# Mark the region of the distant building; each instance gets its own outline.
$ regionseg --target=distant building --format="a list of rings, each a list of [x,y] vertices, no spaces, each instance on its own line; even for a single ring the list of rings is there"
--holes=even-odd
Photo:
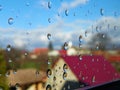
[[[48,48],[35,48],[33,51],[34,54],[38,55],[46,53],[48,53]]]

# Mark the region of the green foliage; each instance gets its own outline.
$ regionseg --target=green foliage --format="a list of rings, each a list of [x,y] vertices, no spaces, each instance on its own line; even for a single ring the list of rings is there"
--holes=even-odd
[[[6,68],[6,63],[3,57],[3,55],[0,51],[0,89],[7,90],[8,90],[8,86],[7,81],[5,76]]]

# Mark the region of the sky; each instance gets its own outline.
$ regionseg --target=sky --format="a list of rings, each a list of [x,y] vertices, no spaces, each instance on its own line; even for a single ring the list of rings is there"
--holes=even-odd
[[[85,47],[90,46],[86,43],[90,41],[92,36],[97,33],[101,33],[100,32],[109,34],[109,35],[112,39],[111,38],[112,43],[117,44],[115,45],[120,45],[120,15],[120,4],[119,6],[120,1],[118,0],[66,0],[0,0],[0,47],[5,48],[9,44],[14,47],[21,48],[25,48],[31,50],[35,48],[42,47],[44,48],[48,46],[49,41],[52,41],[55,49],[60,49],[61,47],[65,42],[72,43],[73,46],[78,46],[79,44],[79,36],[82,35],[83,37],[83,46]],[[46,37],[49,32],[51,34],[51,38],[50,40]],[[96,30],[96,27],[98,27],[98,30]],[[87,32],[87,35],[85,35],[85,32]]]

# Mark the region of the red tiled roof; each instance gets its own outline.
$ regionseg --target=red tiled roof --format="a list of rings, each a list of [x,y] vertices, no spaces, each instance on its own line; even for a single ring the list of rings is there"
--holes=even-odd
[[[66,50],[59,50],[60,55],[64,55],[62,56],[66,55],[67,55],[67,54]]]
[[[107,59],[110,61],[120,61],[120,56],[111,56]]]
[[[48,52],[48,49],[46,48],[35,48],[33,51],[33,53],[38,54],[44,53]]]
[[[120,79],[120,74],[116,72],[116,71],[108,61],[103,58],[103,56],[82,56],[82,61],[81,59],[80,61],[78,56],[63,56],[64,61],[65,61],[76,76],[78,79],[79,80],[84,82],[90,85],[96,85],[108,82],[116,79]],[[93,81],[94,79],[94,83]]]

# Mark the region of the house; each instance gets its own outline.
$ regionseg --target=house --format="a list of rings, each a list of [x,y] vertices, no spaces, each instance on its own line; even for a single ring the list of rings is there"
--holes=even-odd
[[[8,77],[9,84],[11,88],[9,89],[12,90],[27,90],[25,89],[30,90],[45,90],[45,88],[44,87],[40,87],[46,82],[46,78],[44,77],[46,77],[46,73],[41,71],[37,71],[34,69],[21,69],[19,70],[15,73],[14,74],[12,70],[10,71],[10,75]],[[35,89],[30,89],[33,88]]]
[[[82,57],[76,56],[63,56],[56,61],[52,69],[52,73],[50,77],[48,77],[46,85],[50,90],[52,87],[52,90],[72,90],[79,88],[81,88],[87,86],[92,86],[101,84],[115,80],[120,79],[120,74],[116,72],[116,71],[108,61],[102,56],[97,56],[93,55],[93,56],[86,55],[84,56],[80,56]]]

